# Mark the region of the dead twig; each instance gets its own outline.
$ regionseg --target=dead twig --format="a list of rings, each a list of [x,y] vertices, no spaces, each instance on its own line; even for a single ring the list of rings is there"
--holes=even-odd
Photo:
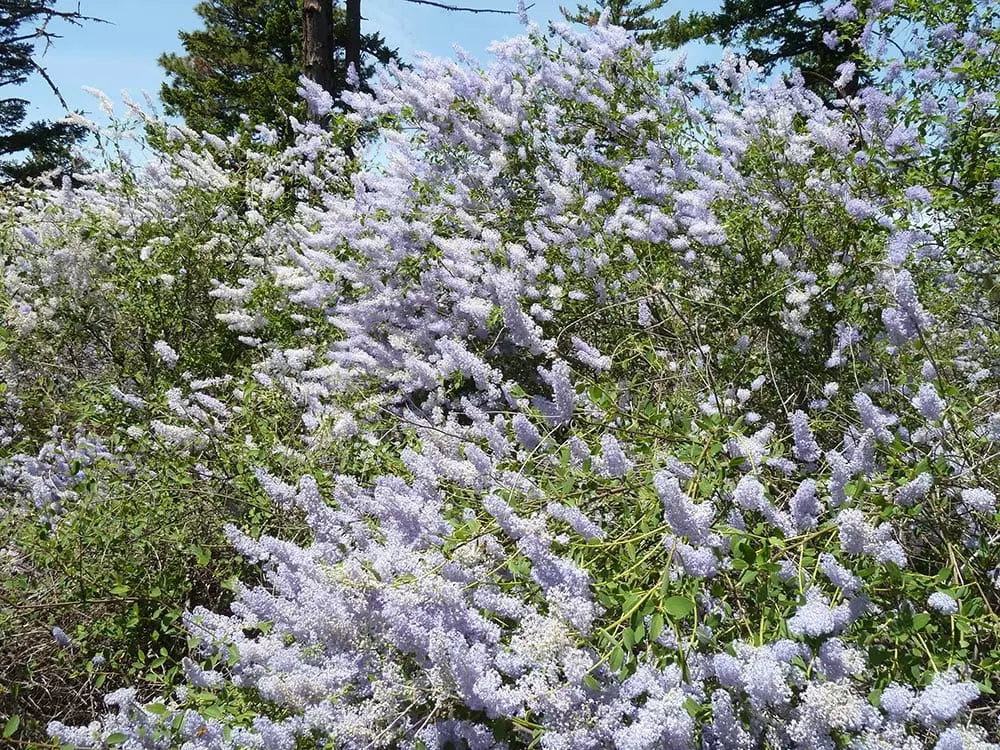
[[[433,0],[404,0],[411,3],[431,6],[451,11],[464,12],[479,14],[485,13],[507,15],[517,15],[518,11],[505,10],[489,8],[477,8],[462,6],[457,6],[436,2]],[[532,8],[534,3],[525,7],[525,10]]]

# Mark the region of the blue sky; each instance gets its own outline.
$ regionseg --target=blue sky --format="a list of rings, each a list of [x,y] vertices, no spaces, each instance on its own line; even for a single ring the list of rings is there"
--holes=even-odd
[[[52,25],[52,30],[61,35],[40,60],[72,109],[79,109],[101,122],[96,100],[80,88],[86,85],[101,90],[117,103],[123,89],[140,102],[144,90],[158,102],[158,93],[163,77],[156,60],[165,51],[181,51],[177,31],[201,28],[200,18],[193,12],[195,0],[81,0],[82,12],[104,19],[109,23],[87,23],[81,27]],[[456,13],[396,0],[363,0],[364,31],[379,30],[391,46],[398,47],[405,59],[412,59],[419,50],[438,56],[452,56],[455,44],[484,62],[489,59],[486,49],[492,40],[522,33],[516,16]],[[30,101],[29,119],[63,117],[62,108],[43,80],[36,75],[16,93]],[[528,14],[536,21],[561,20],[559,5],[576,8],[576,0],[538,0]],[[669,12],[713,9],[718,4],[710,0],[683,0],[669,4]],[[455,0],[459,5],[516,9],[516,0]],[[689,61],[698,62],[718,53],[701,47],[689,51]],[[72,8],[76,3],[65,0],[60,5]]]

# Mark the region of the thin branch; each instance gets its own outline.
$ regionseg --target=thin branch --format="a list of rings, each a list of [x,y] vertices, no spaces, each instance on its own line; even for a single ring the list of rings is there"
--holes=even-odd
[[[429,0],[404,0],[411,3],[436,7],[451,11],[467,12],[477,14],[486,13],[508,15],[517,15],[518,11],[483,8],[476,8],[460,6],[455,6]],[[525,7],[525,10],[529,9],[535,5],[532,4]]]
[[[92,21],[102,23],[110,23],[105,19],[85,15],[80,12],[79,7],[76,11],[48,8],[38,5],[24,8],[12,12],[9,18],[14,26],[36,17],[44,17],[45,23],[53,17],[79,26],[86,21]]]
[[[40,602],[36,603],[23,603],[7,602],[13,609],[26,610],[51,609],[65,607],[77,607],[86,605],[132,603],[142,601],[142,599],[135,597],[116,597],[112,598],[85,599],[73,601]]]
[[[48,32],[45,28],[40,27],[30,33],[8,39],[4,44],[4,46],[9,46],[19,42],[41,38],[62,38],[61,35],[57,35],[52,32]]]
[[[77,11],[59,11],[51,9],[37,11],[29,9],[20,14],[12,17],[10,27],[15,28],[26,23],[36,16],[45,16],[40,24],[32,32],[9,38],[3,42],[3,46],[8,46],[18,42],[34,39],[45,39],[47,49],[53,39],[61,39],[62,35],[48,30],[47,25],[54,18],[78,26],[83,26],[83,22],[112,23],[105,19],[83,15]]]
[[[34,59],[30,59],[29,61],[33,68],[42,76],[58,99],[65,111],[69,112],[71,111],[61,93],[45,69],[38,64]]]

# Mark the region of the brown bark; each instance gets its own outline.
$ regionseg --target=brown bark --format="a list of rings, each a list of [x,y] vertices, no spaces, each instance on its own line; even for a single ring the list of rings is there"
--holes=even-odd
[[[345,61],[348,72],[353,67],[355,76],[359,79],[361,74],[361,0],[346,0],[345,4],[347,28],[345,43]]]
[[[332,0],[304,0],[303,13],[304,72],[306,76],[332,94],[334,87],[332,41],[333,11]],[[310,118],[316,121],[323,119],[310,110]]]

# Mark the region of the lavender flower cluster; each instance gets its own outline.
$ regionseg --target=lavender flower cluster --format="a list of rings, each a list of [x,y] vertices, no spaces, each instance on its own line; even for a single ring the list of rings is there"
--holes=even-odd
[[[54,526],[63,512],[77,500],[82,487],[88,479],[89,469],[100,460],[114,461],[116,457],[98,440],[80,434],[71,440],[60,435],[58,430],[54,430],[51,439],[41,446],[36,455],[14,454],[0,462],[0,486],[12,503],[2,513],[27,513],[41,522]]]
[[[274,505],[303,515],[314,538],[303,544],[226,527],[233,548],[264,570],[264,585],[240,585],[229,614],[198,607],[185,620],[203,655],[232,655],[225,669],[186,663],[188,684],[205,691],[232,685],[274,707],[252,719],[200,715],[184,689],[151,708],[126,689],[107,696],[109,712],[85,728],[52,723],[52,737],[78,747],[98,747],[115,733],[133,748],[292,748],[317,739],[334,747],[751,748],[996,748],[988,676],[974,654],[996,648],[998,593],[984,572],[997,567],[996,470],[975,452],[989,449],[997,409],[995,355],[981,294],[936,306],[927,284],[953,292],[989,275],[964,273],[984,256],[946,243],[949,215],[935,215],[917,185],[879,196],[867,191],[875,165],[933,156],[940,143],[909,136],[907,91],[868,85],[842,107],[828,107],[797,78],[764,84],[751,64],[727,55],[710,84],[690,81],[679,66],[661,71],[624,30],[602,24],[582,32],[564,26],[495,44],[491,69],[432,59],[351,100],[354,120],[393,123],[381,133],[387,157],[352,173],[321,128],[301,125],[294,152],[273,158],[272,173],[252,188],[263,207],[287,175],[306,180],[320,198],[302,198],[295,218],[260,233],[255,275],[214,285],[220,321],[257,353],[255,382],[278,389],[302,410],[302,439],[319,453],[331,439],[392,454],[395,473],[304,475],[290,482],[262,468],[257,478]],[[194,386],[166,394],[173,421],[150,422],[164,449],[188,449],[228,424],[229,406]],[[950,631],[962,655],[918,653],[926,674],[898,654]],[[192,180],[212,185],[231,178],[208,157],[185,151]],[[892,3],[872,3],[859,45],[877,48]],[[997,19],[984,12],[966,54],[986,51]],[[827,15],[845,23],[861,19],[851,3],[833,3]],[[736,312],[720,308],[739,282],[747,289]],[[171,165],[152,164],[145,179],[163,186]],[[161,339],[155,349],[168,368],[178,353]],[[377,432],[387,418],[404,438]]]

